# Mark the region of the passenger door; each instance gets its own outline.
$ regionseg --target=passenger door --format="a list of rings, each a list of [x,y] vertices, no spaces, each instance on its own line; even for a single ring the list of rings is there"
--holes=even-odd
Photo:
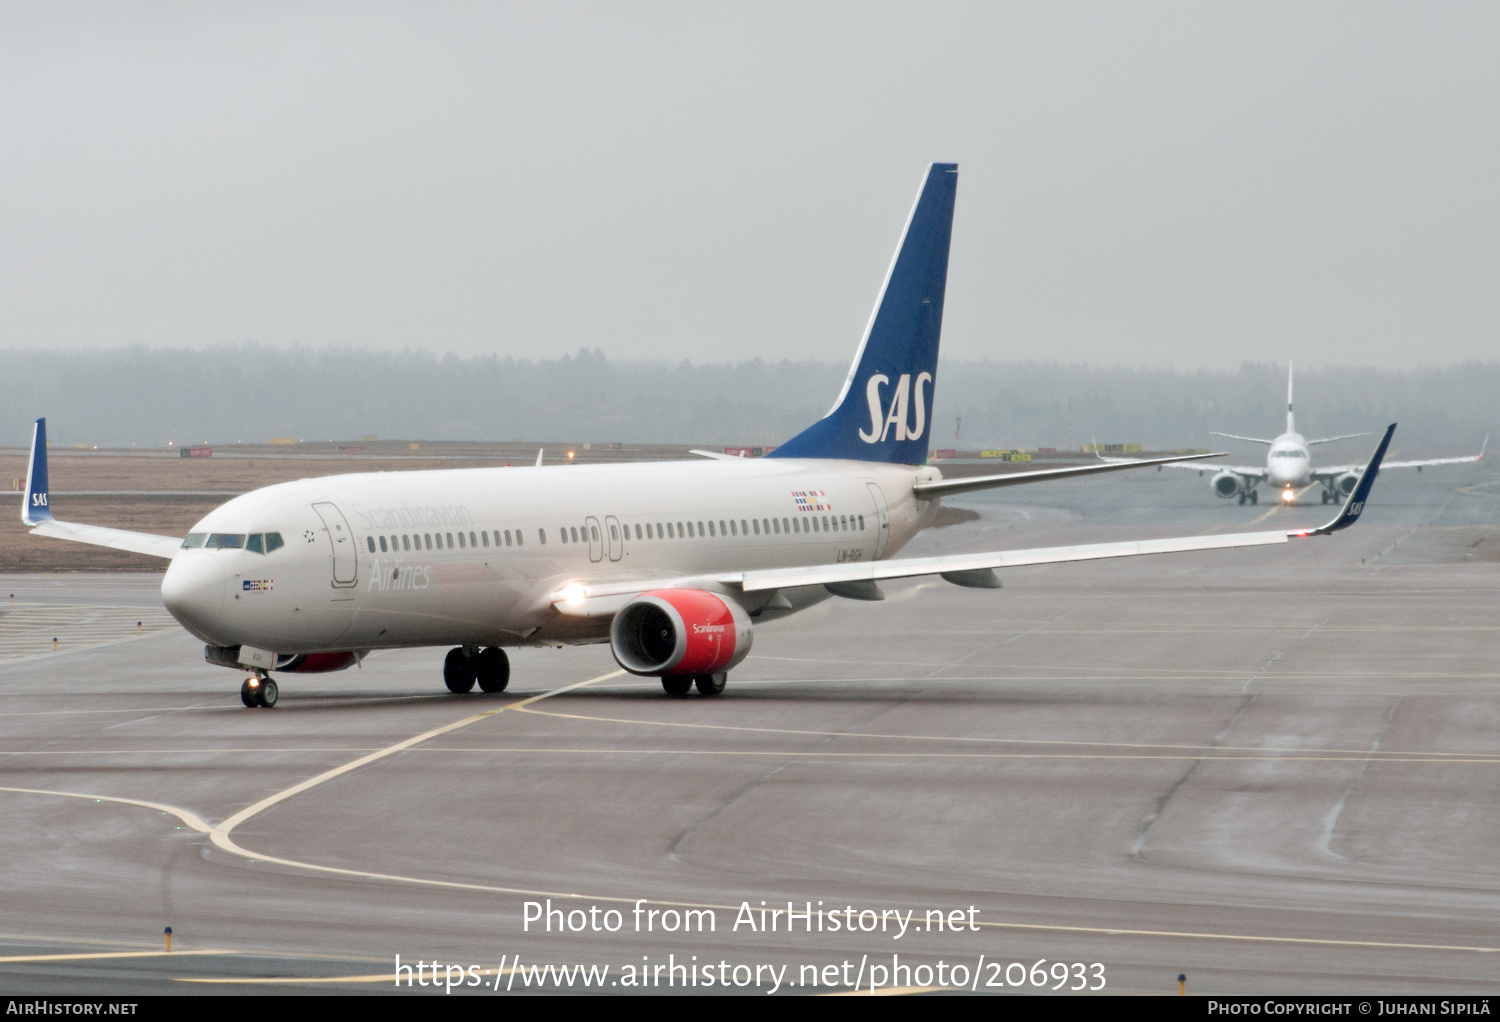
[[[875,522],[877,530],[874,559],[880,559],[888,543],[890,532],[890,524],[887,504],[884,497],[883,492],[878,484],[869,481],[867,487],[873,499],[875,508]]]
[[[318,515],[331,542],[333,559],[332,570],[333,574],[332,585],[336,588],[354,587],[357,580],[357,550],[352,531],[341,511],[332,502],[322,502],[311,505]]]
[[[623,532],[624,528],[614,516],[607,516],[605,520],[608,537],[608,558],[613,562],[619,561],[623,555],[624,539]]]
[[[603,537],[599,521],[596,517],[591,516],[586,518],[586,526],[589,542],[589,554],[591,562],[600,562],[603,558]]]

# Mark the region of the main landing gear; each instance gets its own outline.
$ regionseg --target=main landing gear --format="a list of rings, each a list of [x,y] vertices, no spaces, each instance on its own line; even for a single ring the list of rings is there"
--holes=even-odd
[[[662,687],[668,696],[676,698],[686,696],[690,689],[696,685],[700,696],[717,696],[723,692],[727,683],[727,672],[715,674],[683,675],[668,675],[661,678]]]
[[[456,647],[447,654],[444,662],[443,675],[446,686],[453,693],[467,693],[475,687],[476,682],[484,693],[501,693],[507,687],[510,675],[510,666],[508,657],[502,648],[490,647],[480,650],[475,647]]]
[[[279,697],[279,689],[277,683],[267,675],[256,675],[246,679],[242,686],[240,695],[243,703],[247,708],[271,708],[275,706]]]
[[[1258,491],[1253,489],[1241,493],[1239,497],[1239,504],[1242,506],[1248,503],[1252,505],[1258,504]]]

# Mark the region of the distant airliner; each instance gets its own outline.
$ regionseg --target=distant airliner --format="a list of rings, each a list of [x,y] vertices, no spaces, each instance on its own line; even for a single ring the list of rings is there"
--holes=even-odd
[[[1354,491],[1364,469],[1358,464],[1336,465],[1314,470],[1311,465],[1310,450],[1311,446],[1371,435],[1363,433],[1308,440],[1296,432],[1293,408],[1293,372],[1289,362],[1286,431],[1273,440],[1215,432],[1211,435],[1269,446],[1265,467],[1227,466],[1177,466],[1195,468],[1201,472],[1210,469],[1218,470],[1211,480],[1213,492],[1222,498],[1238,497],[1240,505],[1258,503],[1257,485],[1265,481],[1280,489],[1283,503],[1295,501],[1297,488],[1321,483],[1321,503],[1336,502]],[[1429,466],[1480,461],[1488,438],[1477,455],[1423,460],[1389,461],[1383,463],[1384,468],[1421,468]],[[1126,459],[1108,459],[1113,463],[1123,463]]]
[[[1390,426],[1341,512],[1323,527],[891,560],[936,515],[941,497],[978,490],[1193,459],[1169,458],[949,480],[926,464],[957,176],[953,163],[928,168],[842,391],[828,414],[763,459],[449,470],[341,475],[277,484],[237,497],[208,514],[183,539],[63,522],[53,518],[48,492],[45,419],[36,421],[22,518],[33,534],[134,551],[170,560],[160,591],[168,611],[206,645],[207,662],[250,673],[240,689],[246,706],[274,706],[280,689],[270,675],[346,669],[377,648],[448,646],[443,680],[453,692],[505,690],[511,669],[503,647],[609,643],[619,664],[633,674],[658,677],[668,695],[717,695],[751,648],[753,628],[834,595],[857,600],[882,600],[880,580],[935,574],[960,587],[998,589],[997,567],[1267,545],[1343,529],[1358,520],[1395,427]]]

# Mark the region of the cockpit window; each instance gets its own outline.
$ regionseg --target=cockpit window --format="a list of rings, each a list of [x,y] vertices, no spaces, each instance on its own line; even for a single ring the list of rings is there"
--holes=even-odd
[[[245,550],[257,553],[263,553],[263,534],[250,534],[247,539],[245,545]]]
[[[204,547],[214,549],[238,549],[243,547],[246,538],[244,534],[211,534]]]
[[[182,549],[190,549],[202,547],[208,534],[200,533],[192,533],[187,535],[182,545]]]
[[[265,553],[269,554],[285,545],[280,533],[265,533]]]

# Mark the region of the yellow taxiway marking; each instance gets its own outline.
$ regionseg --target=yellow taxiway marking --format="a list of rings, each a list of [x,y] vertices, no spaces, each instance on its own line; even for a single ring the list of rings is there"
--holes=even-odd
[[[1150,743],[925,735],[812,730],[708,724],[693,722],[656,721],[523,709],[526,713],[568,719],[662,727],[764,734],[778,734],[818,738],[843,738],[1012,745],[1062,746],[1088,748],[1157,749],[1197,753],[1226,751],[1262,754],[1270,753],[1347,755],[1362,761],[1368,758],[1378,761],[1383,757],[1408,756],[1429,757],[1435,762],[1458,761],[1460,757],[1488,759],[1493,754],[1468,752],[1443,753],[1420,750],[1415,751],[1350,749],[1303,747],[1214,746],[1191,744]]]
[[[391,983],[397,982],[392,974],[371,974],[367,975],[324,977],[225,977],[215,978],[175,977],[173,981],[187,983],[235,985],[280,985],[303,984],[358,984]]]
[[[213,827],[209,833],[212,843],[224,851],[265,862],[272,862],[306,868],[306,864],[250,852],[235,843],[230,835],[234,828],[249,819],[282,802],[335,778],[440,736],[469,726],[508,710],[522,709],[531,704],[560,694],[623,675],[622,669],[536,695],[509,705],[486,711],[428,731],[324,772],[256,802]],[[330,867],[314,867],[340,873],[357,873],[357,871],[334,870]]]
[[[174,816],[191,828],[202,833],[210,833],[212,829],[201,817],[190,811],[165,804],[141,800],[94,794],[50,790],[7,787],[0,787],[0,791],[7,792],[84,799],[128,805],[151,809]]]
[[[625,672],[616,671],[551,691],[425,732],[295,785],[255,803],[208,831],[212,842],[222,850],[251,860],[331,875],[457,890],[630,905],[638,902],[635,896],[587,895],[576,892],[551,891],[442,880],[328,866],[251,852],[235,843],[229,835],[236,826],[283,801],[355,769],[509,710],[578,719],[604,719],[531,710],[527,707],[545,699],[619,676]],[[1328,938],[1320,938],[1031,923],[984,921],[976,925],[996,930],[1146,937],[1151,938],[1381,949],[1497,953],[1500,947]],[[178,816],[191,826],[197,815],[160,804],[136,800],[92,796],[100,800],[153,808]],[[709,725],[669,725],[721,730],[771,732],[848,737],[848,732],[808,732]],[[735,912],[740,906],[651,899],[653,905]],[[168,952],[105,952],[104,957],[165,957]],[[83,798],[77,793],[21,789],[5,790]],[[650,721],[621,721],[649,725]],[[832,912],[817,909],[820,916]]]
[[[196,950],[107,952],[70,953],[12,956],[0,957],[0,964],[84,960],[151,958],[156,957],[165,958],[189,956],[221,956],[242,954],[243,952],[224,949],[198,949]]]

